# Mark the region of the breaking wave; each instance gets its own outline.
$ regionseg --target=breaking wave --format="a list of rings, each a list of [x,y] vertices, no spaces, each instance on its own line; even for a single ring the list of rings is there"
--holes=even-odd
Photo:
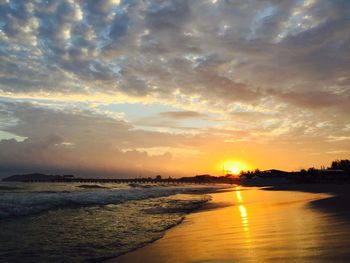
[[[146,187],[130,187],[122,189],[109,189],[102,188],[97,190],[93,188],[85,187],[85,191],[69,191],[21,192],[7,192],[0,194],[0,219],[11,217],[29,215],[53,209],[72,207],[95,206],[99,206],[111,204],[117,204],[132,200],[141,200],[151,198],[163,197],[183,193],[192,193],[199,191],[198,187],[178,187],[172,186],[166,187],[158,186]],[[208,187],[206,188],[201,188],[200,191],[209,190],[213,188]]]

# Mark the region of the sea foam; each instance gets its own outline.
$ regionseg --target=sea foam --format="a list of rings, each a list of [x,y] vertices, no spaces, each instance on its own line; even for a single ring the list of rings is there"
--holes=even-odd
[[[140,200],[144,199],[168,196],[183,193],[192,193],[199,190],[198,187],[181,187],[171,186],[167,187],[157,186],[153,186],[148,188],[140,187],[133,187],[121,189],[98,189],[79,191],[64,191],[54,192],[50,191],[28,192],[8,192],[0,194],[0,219],[11,217],[29,215],[53,209],[71,207],[94,206],[99,206],[111,204],[117,204],[132,200]],[[213,189],[209,187],[201,187],[200,191]]]

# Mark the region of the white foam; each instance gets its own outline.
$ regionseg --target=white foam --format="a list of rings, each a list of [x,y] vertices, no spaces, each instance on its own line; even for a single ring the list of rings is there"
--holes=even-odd
[[[0,218],[28,215],[41,212],[52,209],[70,207],[90,206],[122,203],[131,200],[138,200],[172,195],[180,193],[184,193],[195,190],[198,190],[198,187],[152,187],[150,188],[111,189],[105,189],[97,191],[83,191],[61,192],[8,192],[0,195]]]

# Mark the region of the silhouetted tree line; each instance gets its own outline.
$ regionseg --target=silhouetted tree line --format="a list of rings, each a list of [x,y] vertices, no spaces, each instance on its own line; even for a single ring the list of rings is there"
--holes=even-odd
[[[264,178],[265,179],[281,178],[299,182],[303,183],[326,182],[350,182],[350,161],[346,159],[347,160],[334,160],[328,168],[322,167],[319,169],[312,167],[308,169],[301,169],[300,171],[292,172],[288,172],[277,170],[273,170],[261,171],[257,169],[253,171],[245,171],[241,172],[240,177],[242,179]]]
[[[182,182],[186,182],[207,183],[234,183],[239,181],[239,178],[236,176],[229,174],[224,175],[226,176],[214,176],[207,174],[203,174],[205,175],[197,175],[193,177],[184,177],[177,179],[175,180],[177,181]]]
[[[341,170],[349,172],[350,170],[350,161],[346,159],[347,160],[337,160],[333,161],[330,167],[330,169],[339,170]]]

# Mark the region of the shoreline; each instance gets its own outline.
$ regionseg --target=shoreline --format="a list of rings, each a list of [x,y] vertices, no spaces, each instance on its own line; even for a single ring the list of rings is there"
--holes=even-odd
[[[311,207],[322,211],[326,213],[331,213],[336,216],[342,217],[346,221],[350,222],[350,209],[349,205],[350,201],[350,184],[294,184],[290,185],[283,185],[268,187],[263,190],[270,191],[293,191],[313,193],[326,193],[331,195],[330,197],[310,202],[309,205]]]
[[[112,263],[125,262],[121,260],[125,257],[127,262],[129,262],[128,258],[130,254],[137,252],[150,246],[158,242],[164,238],[167,234],[183,224],[186,220],[188,216],[199,213],[207,211],[211,211],[229,206],[231,205],[227,203],[213,203],[213,195],[218,194],[231,192],[236,191],[233,189],[237,186],[232,185],[232,186],[220,188],[214,190],[210,192],[192,193],[193,194],[208,195],[211,197],[209,201],[205,202],[202,206],[186,214],[179,223],[167,229],[161,237],[152,241],[142,245],[127,252],[121,254],[115,257],[110,257],[102,259],[98,262],[108,263]],[[144,262],[142,259],[140,262]]]
[[[221,192],[210,194],[213,199],[206,203],[200,208],[186,215],[182,222],[166,231],[164,235],[159,239],[142,247],[114,258],[109,259],[102,262],[113,263],[140,262],[182,262],[173,258],[167,258],[165,254],[169,251],[169,257],[175,253],[171,252],[172,248],[169,244],[174,245],[174,239],[181,239],[182,235],[189,236],[188,232],[193,228],[202,228],[198,225],[203,223],[203,217],[208,216],[208,218],[215,216],[215,214],[221,214],[226,210],[239,205],[227,202],[222,196],[233,194],[237,188],[232,187]],[[349,223],[350,219],[346,205],[350,195],[348,190],[350,190],[350,185],[281,185],[270,187],[237,186],[241,191],[259,189],[262,191],[273,192],[281,191],[320,194],[325,195],[306,201],[307,205],[325,214],[329,213],[333,214],[337,212],[341,215],[346,214],[347,216],[343,218]],[[334,203],[339,203],[342,205],[336,207],[334,212]],[[215,235],[223,234],[218,232]],[[208,231],[213,231],[213,229],[208,229]],[[209,261],[212,262],[219,262],[217,261]],[[190,262],[185,260],[184,262]],[[186,238],[191,239],[191,237]]]
[[[188,214],[176,225],[172,227],[165,231],[164,235],[162,237],[140,247],[120,255],[116,257],[106,259],[101,262],[108,263],[122,263],[141,262],[139,263],[148,262],[153,262],[153,259],[149,260],[147,257],[143,257],[144,250],[148,250],[149,247],[156,245],[169,235],[178,228],[184,224],[191,224],[191,220],[189,217],[208,211],[214,211],[218,209],[223,208],[230,206],[230,204],[222,202],[213,202],[214,197],[216,194],[234,192],[235,185],[228,188],[224,188],[207,194],[211,196],[211,199],[199,208],[193,211]],[[142,255],[140,258],[138,255],[138,253]],[[135,255],[136,253],[136,259]]]
[[[216,184],[216,187],[208,187],[208,189],[197,189],[185,194],[194,195],[198,195],[209,196],[209,199],[198,206],[186,211],[184,216],[182,218],[177,224],[173,225],[166,229],[161,237],[155,239],[145,243],[128,251],[115,256],[109,257],[100,258],[93,262],[115,262],[115,260],[119,258],[139,250],[152,244],[157,241],[162,239],[168,232],[182,224],[188,215],[199,212],[204,210],[213,210],[219,207],[227,206],[224,204],[214,204],[213,206],[212,199],[212,194],[231,192],[233,187],[231,184],[230,186],[223,184]]]

